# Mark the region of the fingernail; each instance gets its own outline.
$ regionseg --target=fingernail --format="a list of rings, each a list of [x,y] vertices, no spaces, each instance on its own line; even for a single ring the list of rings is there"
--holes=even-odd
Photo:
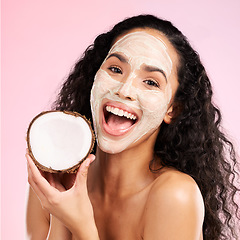
[[[29,174],[31,171],[28,160],[27,161],[27,168]]]
[[[86,160],[86,165],[84,166],[88,167],[90,164],[91,163],[91,159],[89,158],[87,159]]]
[[[29,165],[30,159],[30,157],[28,153],[25,154],[25,155],[27,162],[28,166]]]
[[[93,162],[95,160],[96,156],[94,155],[92,155],[92,159],[91,162]]]

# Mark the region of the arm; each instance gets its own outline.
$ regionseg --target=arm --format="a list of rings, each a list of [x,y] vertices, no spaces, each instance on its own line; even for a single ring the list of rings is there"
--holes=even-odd
[[[63,225],[61,221],[59,221],[56,217],[51,215],[51,221],[50,228],[47,240],[54,240],[56,239],[61,240],[59,239],[66,240],[70,240],[72,239],[72,235],[70,231]]]
[[[26,212],[26,235],[27,239],[35,240],[39,240],[46,239],[48,234],[49,229],[50,219],[49,213],[45,210],[43,210],[39,200],[33,191],[31,187],[30,186],[28,193],[27,203]]]
[[[167,240],[199,240],[201,235],[204,215],[204,206],[202,197],[197,185],[192,178],[184,174],[177,172],[163,177],[161,180],[157,181],[151,190],[145,212],[145,223],[143,237],[144,240],[156,239]]]
[[[62,191],[63,186],[57,181],[50,181],[50,183],[43,177],[33,162],[29,155],[26,155],[28,162],[28,179],[30,184],[34,191],[37,195],[40,200],[42,207],[52,214],[54,216],[64,225],[68,228],[76,239],[87,239],[89,240],[94,239],[99,239],[97,230],[94,218],[93,209],[90,200],[88,196],[87,185],[87,174],[90,163],[94,160],[94,156],[90,155],[81,165],[79,169],[73,186],[69,190]]]
[[[47,240],[56,239],[61,240],[72,239],[70,231],[57,219],[53,216],[52,215],[50,220],[50,216],[49,212],[43,209],[40,202],[38,198],[34,192],[31,187],[29,187],[27,203],[26,212],[26,239],[33,240],[38,240],[49,239]]]

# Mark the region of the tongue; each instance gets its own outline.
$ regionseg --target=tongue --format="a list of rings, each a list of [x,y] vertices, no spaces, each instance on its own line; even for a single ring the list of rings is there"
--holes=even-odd
[[[134,121],[130,119],[125,118],[127,117],[122,117],[114,115],[115,114],[110,114],[109,119],[108,117],[108,121],[107,123],[110,128],[114,130],[124,130],[128,128],[133,125]]]

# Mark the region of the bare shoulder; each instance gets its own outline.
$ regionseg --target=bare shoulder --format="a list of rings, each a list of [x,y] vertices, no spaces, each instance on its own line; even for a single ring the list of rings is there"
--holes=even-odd
[[[167,198],[169,202],[168,196],[169,197],[174,198],[174,200],[180,203],[185,204],[183,203],[188,203],[188,201],[202,201],[202,197],[201,193],[197,184],[194,180],[193,178],[186,174],[176,170],[168,168],[169,169],[165,169],[155,181],[149,193],[149,199],[152,200],[163,200]]]
[[[144,218],[145,223],[144,230],[144,239],[162,239],[160,240],[169,239],[173,240],[176,239],[192,240],[194,239],[199,240],[201,235],[202,227],[204,216],[204,205],[202,196],[197,184],[189,175],[183,173],[173,169],[166,168],[161,173],[157,179],[154,182],[149,192],[148,199],[146,203]]]

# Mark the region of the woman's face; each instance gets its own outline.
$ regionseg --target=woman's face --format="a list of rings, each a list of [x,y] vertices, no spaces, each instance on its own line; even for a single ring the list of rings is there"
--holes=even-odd
[[[151,137],[156,130],[158,130],[163,120],[168,118],[172,99],[176,91],[178,85],[177,78],[177,55],[175,50],[166,38],[159,31],[151,29],[134,29],[126,34],[117,38],[100,68],[96,74],[93,86],[91,92],[91,106],[95,131],[99,147],[105,152],[112,153],[119,153]]]

